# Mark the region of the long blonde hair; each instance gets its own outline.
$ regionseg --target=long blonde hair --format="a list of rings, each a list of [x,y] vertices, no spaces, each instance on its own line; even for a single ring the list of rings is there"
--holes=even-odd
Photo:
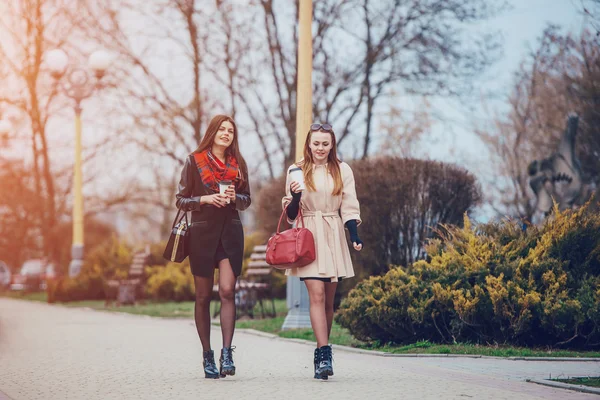
[[[332,146],[328,156],[327,165],[328,171],[331,175],[334,181],[334,188],[332,193],[334,196],[341,195],[343,190],[343,181],[341,175],[340,160],[337,155],[337,147],[336,138],[334,132],[321,130],[322,132],[329,133],[332,139]],[[305,143],[303,153],[304,158],[296,164],[298,167],[302,168],[306,186],[309,191],[316,191],[316,187],[314,183],[313,172],[314,161],[310,147],[309,147],[313,131],[309,130]]]

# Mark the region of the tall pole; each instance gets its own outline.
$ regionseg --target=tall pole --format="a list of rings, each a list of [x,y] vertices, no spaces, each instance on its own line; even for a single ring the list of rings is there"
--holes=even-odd
[[[312,121],[312,66],[313,62],[312,45],[312,0],[299,0],[299,30],[298,63],[297,97],[296,124],[295,159],[300,160],[303,155],[303,149],[309,127]],[[310,327],[309,302],[307,289],[298,277],[288,277],[286,290],[288,313],[281,330]]]
[[[56,85],[63,90],[65,95],[74,101],[75,121],[75,133],[73,195],[73,213],[72,218],[73,228],[71,258],[68,272],[70,277],[76,277],[80,272],[83,264],[84,248],[84,227],[82,161],[82,123],[81,119],[82,109],[82,102],[104,86],[100,82],[111,63],[111,56],[102,50],[96,51],[90,55],[88,62],[89,71],[78,66],[69,68],[67,55],[62,49],[55,49],[48,52],[45,56],[45,62],[49,68],[52,75],[56,80]],[[93,71],[94,75],[89,74]]]
[[[312,72],[313,62],[312,39],[312,0],[300,0],[299,5],[299,31],[298,64],[297,99],[296,122],[296,146],[295,157],[296,161],[300,160],[303,155],[303,148],[309,127],[312,121]]]
[[[82,175],[82,167],[81,118],[81,108],[80,101],[77,101],[75,108],[75,155],[74,170],[73,193],[74,197],[73,212],[73,237],[71,253],[72,258],[69,267],[69,275],[73,277],[78,275],[81,269],[83,263],[84,241],[84,227],[83,204],[83,199],[82,188],[83,184]]]

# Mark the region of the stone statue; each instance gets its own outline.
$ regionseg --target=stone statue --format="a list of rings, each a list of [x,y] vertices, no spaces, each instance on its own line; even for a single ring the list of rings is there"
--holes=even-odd
[[[541,160],[535,160],[529,164],[528,169],[530,186],[536,195],[535,214],[541,214],[545,217],[551,213],[554,200],[561,210],[576,208],[585,203],[589,198],[590,191],[589,186],[585,184],[581,164],[575,154],[575,142],[578,129],[579,118],[573,115],[568,118],[566,129],[559,144],[556,152],[549,157]]]

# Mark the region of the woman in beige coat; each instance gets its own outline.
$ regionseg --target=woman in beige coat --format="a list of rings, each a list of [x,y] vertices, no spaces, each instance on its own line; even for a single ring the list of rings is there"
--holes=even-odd
[[[355,276],[344,231],[344,225],[348,228],[354,249],[358,251],[362,250],[362,243],[357,234],[357,227],[361,222],[359,205],[356,194],[353,172],[348,164],[340,161],[337,155],[336,137],[330,124],[312,124],[304,148],[304,159],[288,168],[286,184],[286,195],[282,201],[290,223],[295,220],[300,209],[305,225],[312,233],[315,239],[316,257],[315,261],[303,267],[287,270],[285,274],[299,277],[306,285],[309,295],[311,324],[317,341],[314,361],[315,379],[326,379],[333,374],[331,348],[328,344],[333,318],[333,305],[338,281]],[[298,168],[302,170],[303,183],[292,179],[291,172]]]

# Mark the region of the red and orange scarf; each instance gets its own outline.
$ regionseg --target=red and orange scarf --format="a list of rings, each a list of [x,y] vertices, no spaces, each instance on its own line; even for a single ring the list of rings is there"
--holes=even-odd
[[[194,153],[194,158],[203,183],[208,188],[217,194],[220,191],[218,185],[220,181],[227,180],[231,180],[237,189],[240,182],[240,173],[237,161],[233,156],[228,156],[225,164],[212,154],[211,150],[206,150],[199,153]]]

